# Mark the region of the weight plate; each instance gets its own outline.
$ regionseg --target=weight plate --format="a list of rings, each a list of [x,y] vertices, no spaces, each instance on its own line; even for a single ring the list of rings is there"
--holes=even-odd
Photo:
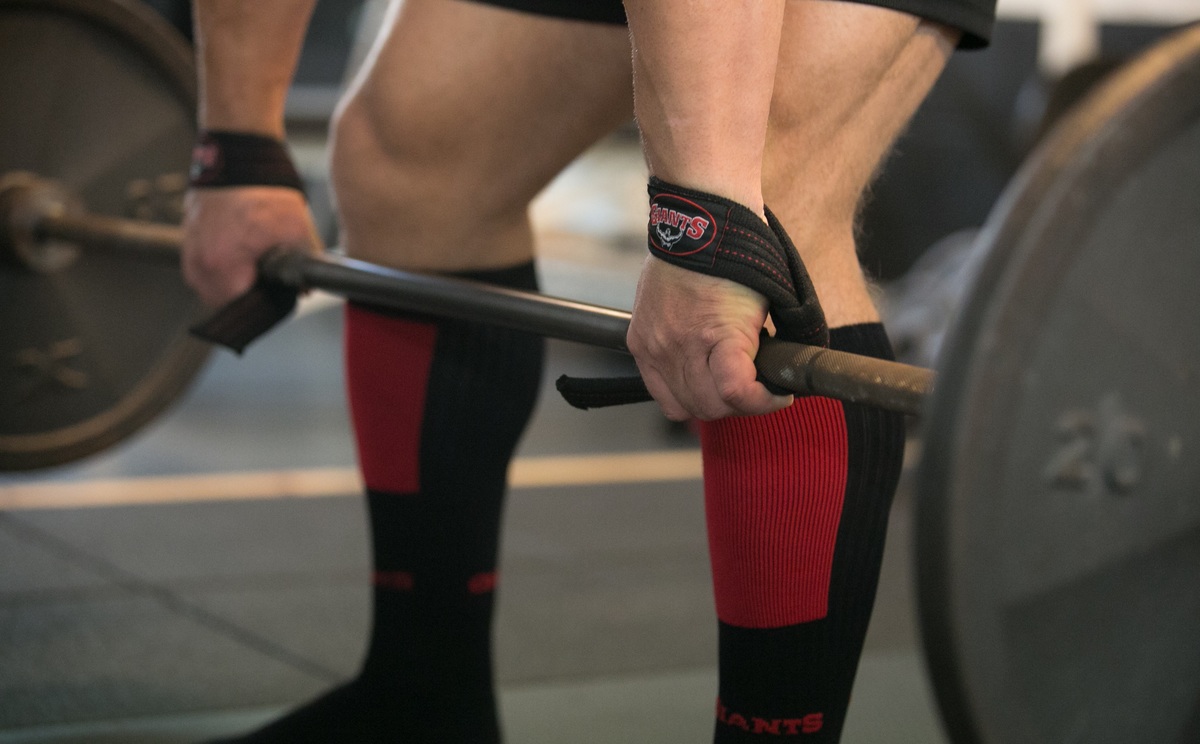
[[[998,205],[982,234],[990,253],[945,348],[938,389],[926,421],[926,450],[918,477],[917,556],[922,635],[939,704],[954,742],[1200,743],[1200,380],[1200,41],[1200,25],[1158,44],[1085,102],[1030,159]]]
[[[0,0],[0,174],[29,172],[58,181],[96,213],[177,222],[194,129],[195,83],[191,51],[179,35],[140,3],[111,0]],[[27,470],[68,462],[103,449],[132,433],[179,397],[206,359],[207,347],[186,337],[186,329],[201,313],[174,262],[156,262],[84,248],[67,268],[42,273],[8,265],[0,269],[0,470]]]

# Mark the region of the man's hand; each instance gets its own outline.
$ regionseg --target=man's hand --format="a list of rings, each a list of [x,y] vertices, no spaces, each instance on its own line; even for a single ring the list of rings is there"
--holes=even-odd
[[[194,189],[188,193],[185,201],[184,238],[182,264],[184,278],[205,304],[215,307],[225,304],[248,290],[256,279],[257,263],[262,255],[273,248],[284,247],[313,253],[322,250],[304,195],[291,188],[249,186],[245,187]]]
[[[793,396],[774,396],[759,382],[753,361],[759,346],[759,334],[767,317],[767,302],[761,295],[740,284],[676,267],[654,257],[648,257],[639,280],[627,342],[648,389],[669,419],[680,421],[693,417],[707,421],[728,416],[766,414],[789,406]]]

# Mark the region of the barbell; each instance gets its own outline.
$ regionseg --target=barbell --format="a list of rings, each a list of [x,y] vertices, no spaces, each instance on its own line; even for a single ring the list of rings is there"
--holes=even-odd
[[[193,330],[196,335],[239,352],[291,312],[297,295],[317,288],[351,300],[444,318],[482,322],[544,336],[625,352],[630,312],[468,280],[407,272],[343,257],[332,251],[319,256],[281,249],[266,255],[258,264],[260,286]],[[17,171],[0,177],[0,231],[0,249],[26,270],[47,273],[67,270],[81,251],[118,251],[145,263],[164,259],[177,264],[182,247],[182,230],[175,226],[87,213],[60,185]],[[933,371],[909,365],[769,338],[764,339],[755,363],[762,377],[778,387],[799,395],[822,395],[916,415],[932,386]]]
[[[764,377],[781,387],[922,413],[923,450],[916,481],[917,585],[924,648],[943,718],[954,742],[1200,742],[1200,400],[1200,305],[1192,295],[1200,280],[1200,27],[1180,31],[1141,55],[1067,117],[1021,168],[979,237],[987,256],[944,346],[934,391],[930,371],[783,343],[765,343],[757,362]],[[179,205],[194,129],[194,75],[189,48],[145,11],[116,0],[0,0],[0,275],[0,469],[27,469],[73,461],[122,440],[177,399],[204,362],[209,349],[187,333],[204,315],[178,274]],[[627,312],[456,280],[395,271],[340,257],[276,253],[262,263],[265,286],[278,288],[282,314],[295,292],[319,287],[355,299],[422,313],[489,322],[623,351]]]

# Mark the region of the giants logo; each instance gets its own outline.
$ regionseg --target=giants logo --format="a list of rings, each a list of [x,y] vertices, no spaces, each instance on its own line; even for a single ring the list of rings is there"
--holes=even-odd
[[[716,706],[716,716],[719,723],[740,729],[751,734],[782,736],[794,736],[817,733],[823,728],[823,712],[811,713],[799,718],[763,718],[752,716],[748,717],[736,712],[731,712],[718,698]]]
[[[690,200],[670,194],[657,194],[650,204],[649,226],[650,242],[654,248],[673,255],[682,256],[698,253],[709,247],[716,235],[715,220],[707,210]]]
[[[206,137],[193,146],[189,176],[192,181],[201,185],[213,181],[218,175],[223,162],[220,149],[217,143]]]

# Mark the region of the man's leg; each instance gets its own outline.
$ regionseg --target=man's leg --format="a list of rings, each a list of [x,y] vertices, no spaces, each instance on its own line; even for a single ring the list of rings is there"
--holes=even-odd
[[[345,311],[347,386],[370,514],[373,556],[374,610],[370,645],[357,678],[244,740],[248,742],[494,742],[500,740],[492,686],[491,628],[497,541],[508,462],[534,405],[541,367],[541,339],[476,323],[440,322],[353,304]],[[620,26],[555,20],[454,0],[408,0],[391,10],[390,26],[339,113],[334,134],[333,177],[344,245],[352,256],[407,269],[447,272],[526,289],[535,289],[532,236],[526,210],[530,199],[577,154],[629,116],[631,108],[628,33]]]
[[[702,425],[707,506],[720,632],[721,686],[717,709],[716,741],[756,740],[779,733],[804,735],[805,742],[838,741],[874,598],[888,514],[903,454],[903,420],[898,414],[811,397],[764,417],[727,419]],[[800,251],[830,324],[832,348],[888,358],[892,352],[870,299],[854,248],[855,218],[865,188],[896,137],[936,79],[954,45],[956,34],[906,15],[865,5],[817,0],[793,0],[788,3],[767,137],[763,187],[765,202],[778,216]]]
[[[452,271],[511,266],[531,259],[533,248],[526,208],[531,199],[578,154],[629,118],[632,112],[629,32],[621,25],[554,19],[462,0],[406,0],[394,25],[370,56],[370,64],[339,111],[332,173],[347,248],[355,257],[412,270]]]
[[[766,199],[791,235],[815,284],[830,328],[879,319],[870,299],[855,248],[856,221],[864,192],[897,138],[938,77],[954,47],[958,32],[904,14],[860,3],[823,0],[792,0],[788,6],[769,122],[763,180]]]

